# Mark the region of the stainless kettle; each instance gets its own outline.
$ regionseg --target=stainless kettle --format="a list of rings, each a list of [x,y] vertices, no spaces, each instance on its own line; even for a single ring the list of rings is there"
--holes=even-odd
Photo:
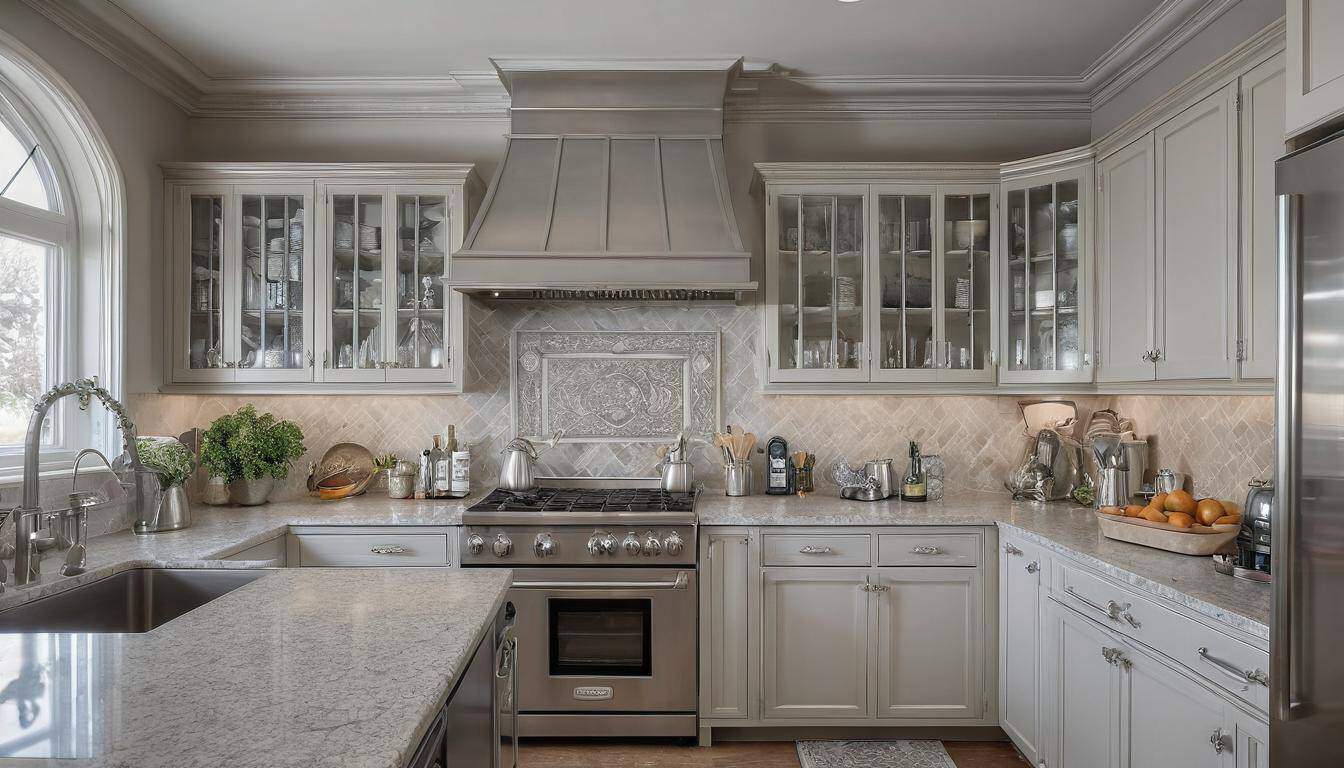
[[[555,446],[558,442],[561,433],[557,431],[546,441],[540,449],[529,439],[521,436],[511,440],[501,452],[505,457],[501,464],[498,488],[509,491],[521,492],[533,490],[537,487],[534,475],[535,462],[541,453]]]

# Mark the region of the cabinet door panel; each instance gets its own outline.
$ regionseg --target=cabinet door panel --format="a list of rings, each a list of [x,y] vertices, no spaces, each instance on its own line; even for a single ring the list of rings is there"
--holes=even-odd
[[[1007,539],[1000,555],[999,604],[1000,647],[999,652],[999,693],[1001,726],[1031,763],[1035,764],[1040,753],[1041,695],[1040,684],[1041,636],[1043,615],[1041,610],[1042,558],[1040,549],[1019,539]]]
[[[1287,17],[1288,91],[1286,101],[1287,126],[1289,134],[1293,135],[1327,124],[1344,112],[1344,49],[1339,44],[1339,37],[1344,31],[1344,5],[1334,0],[1287,0]]]
[[[701,657],[701,716],[717,718],[746,718],[749,713],[748,673],[748,633],[749,537],[745,531],[723,532],[702,529],[702,564]]]
[[[1277,232],[1274,163],[1283,153],[1285,70],[1282,56],[1276,56],[1243,76],[1241,82],[1241,175],[1242,179],[1240,328],[1241,356],[1239,374],[1240,378],[1273,379],[1276,367],[1277,321]]]
[[[1236,297],[1234,231],[1236,196],[1236,156],[1235,85],[1231,85],[1182,112],[1155,130],[1157,187],[1158,341],[1157,379],[1218,379],[1231,377],[1232,309]]]
[[[310,235],[311,186],[274,187],[236,187],[237,205],[240,217],[240,259],[232,268],[236,273],[229,278],[238,286],[237,335],[230,345],[231,355],[237,362],[237,380],[241,382],[296,382],[313,380],[312,284]]]
[[[871,239],[876,247],[874,282],[870,303],[877,315],[873,337],[876,343],[872,377],[885,381],[927,381],[935,364],[934,327],[934,226],[934,187],[883,185],[874,188],[876,231]]]
[[[981,608],[981,575],[978,568],[924,568],[912,567],[879,570],[877,667],[878,717],[901,718],[976,718],[982,714],[981,685],[983,665],[980,636],[983,619]]]
[[[390,204],[384,187],[354,188],[332,187],[326,197],[327,210],[323,260],[326,267],[322,276],[325,313],[324,324],[326,344],[323,352],[323,378],[327,381],[382,382],[386,380],[384,363],[387,332],[384,328],[384,308],[387,292],[384,282],[384,246],[387,241],[385,207]]]
[[[1101,161],[1099,167],[1101,190],[1097,251],[1099,270],[1098,312],[1099,342],[1098,381],[1153,381],[1156,368],[1144,356],[1155,347],[1155,310],[1154,171],[1153,138],[1150,134]]]
[[[763,636],[762,680],[764,699],[763,718],[857,718],[870,716],[868,689],[868,663],[867,652],[869,624],[867,569],[817,568],[770,568],[762,570],[763,598],[762,630]]]
[[[997,188],[975,185],[941,185],[939,189],[937,216],[942,225],[937,241],[937,260],[934,271],[935,345],[934,362],[938,381],[991,382],[995,375],[992,362],[994,296],[991,281],[996,269],[994,244],[997,237]]]
[[[1223,752],[1216,751],[1210,737],[1224,734],[1223,704],[1218,697],[1143,652],[1128,646],[1123,650],[1127,661],[1122,688],[1122,736],[1121,751],[1123,768],[1164,768],[1169,765],[1187,768],[1217,768],[1224,765],[1224,753],[1233,746],[1230,732]]]
[[[461,336],[463,297],[447,285],[449,256],[460,242],[461,223],[455,213],[458,208],[455,191],[442,187],[408,187],[395,187],[391,194],[394,231],[388,235],[387,248],[394,249],[390,260],[388,294],[389,315],[395,312],[395,322],[388,320],[390,348],[387,379],[392,382],[417,381],[452,381],[459,367],[452,358]]]
[[[228,265],[233,258],[235,232],[230,226],[234,203],[228,185],[193,185],[175,188],[173,198],[173,238],[170,245],[173,287],[171,297],[174,315],[170,353],[173,382],[230,382],[237,374],[227,344],[235,315],[227,309],[233,296],[228,279]]]
[[[1045,658],[1050,659],[1050,726],[1053,730],[1051,755],[1047,757],[1047,764],[1054,766],[1101,768],[1117,765],[1119,732],[1118,670],[1103,657],[1103,649],[1119,647],[1117,639],[1085,618],[1050,600],[1048,605],[1049,619],[1047,623],[1050,635]]]

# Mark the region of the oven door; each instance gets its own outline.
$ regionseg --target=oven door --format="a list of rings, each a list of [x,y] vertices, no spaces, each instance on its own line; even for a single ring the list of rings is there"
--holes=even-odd
[[[692,568],[644,568],[516,569],[510,597],[517,609],[519,711],[523,713],[640,712],[691,712],[695,711],[697,611],[696,571]]]

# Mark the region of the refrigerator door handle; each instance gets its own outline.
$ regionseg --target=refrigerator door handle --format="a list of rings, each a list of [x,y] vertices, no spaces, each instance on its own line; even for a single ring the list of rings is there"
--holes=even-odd
[[[1278,195],[1278,294],[1279,323],[1278,374],[1276,384],[1276,507],[1272,520],[1273,566],[1273,598],[1270,711],[1275,720],[1288,721],[1304,714],[1303,702],[1299,700],[1299,671],[1294,658],[1295,644],[1299,642],[1300,590],[1294,575],[1298,559],[1296,522],[1301,419],[1301,320],[1302,196],[1297,194]]]

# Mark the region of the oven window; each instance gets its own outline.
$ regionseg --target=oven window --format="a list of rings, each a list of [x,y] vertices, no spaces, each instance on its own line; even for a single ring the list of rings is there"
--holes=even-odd
[[[651,617],[652,601],[648,599],[605,600],[561,599],[549,599],[549,663],[551,676],[630,676],[651,676]]]

